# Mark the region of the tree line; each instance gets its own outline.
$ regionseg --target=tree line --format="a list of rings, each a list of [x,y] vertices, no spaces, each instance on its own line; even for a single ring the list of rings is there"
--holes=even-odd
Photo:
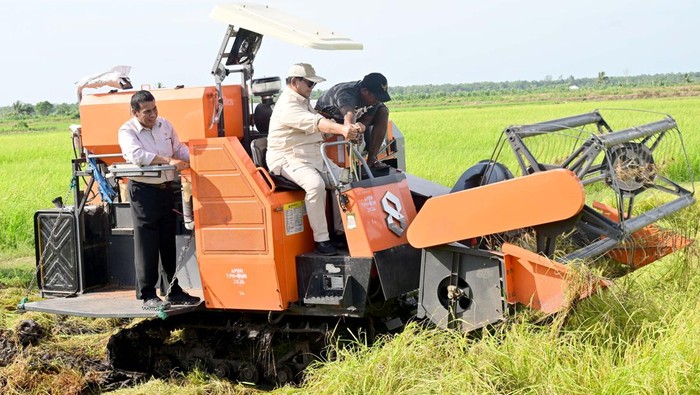
[[[511,94],[556,91],[566,91],[574,89],[589,90],[601,90],[615,88],[655,87],[664,86],[674,86],[692,84],[700,81],[700,72],[671,73],[650,75],[622,76],[610,76],[601,70],[595,77],[585,78],[577,78],[572,75],[565,77],[561,75],[555,78],[549,75],[540,80],[523,80],[496,82],[482,82],[451,84],[400,86],[390,86],[391,97],[400,100],[417,100],[429,98],[463,96],[496,96],[502,94]]]
[[[34,105],[17,100],[10,106],[4,107],[0,107],[0,117],[5,118],[12,118],[21,119],[25,118],[50,116],[54,115],[59,116],[66,116],[75,118],[79,117],[78,103],[64,103],[54,104],[48,101],[40,101]]]
[[[555,77],[548,75],[540,80],[521,80],[497,82],[481,82],[446,84],[434,84],[403,86],[390,86],[392,99],[408,101],[445,97],[496,96],[502,94],[511,94],[556,91],[576,89],[597,90],[618,87],[629,87],[674,86],[694,83],[700,80],[700,72],[669,73],[649,75],[645,74],[632,76],[609,76],[605,71],[599,71],[596,77],[584,78],[577,78],[572,75]],[[42,101],[33,105],[17,100],[10,106],[0,108],[0,118],[21,118],[58,115],[79,118],[78,103],[66,103],[54,104],[47,101]],[[313,92],[312,99],[317,99],[324,90],[319,90]]]

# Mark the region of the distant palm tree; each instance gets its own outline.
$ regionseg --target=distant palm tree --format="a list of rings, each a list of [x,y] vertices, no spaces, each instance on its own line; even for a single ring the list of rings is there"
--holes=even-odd
[[[12,104],[12,110],[15,115],[19,115],[21,114],[25,104],[18,100],[13,103]]]
[[[683,75],[683,79],[684,83],[689,84],[693,82],[693,81],[692,77],[690,73],[686,73]]]
[[[604,71],[600,71],[599,73],[598,71],[597,83],[601,85],[605,84],[608,82],[609,78]]]

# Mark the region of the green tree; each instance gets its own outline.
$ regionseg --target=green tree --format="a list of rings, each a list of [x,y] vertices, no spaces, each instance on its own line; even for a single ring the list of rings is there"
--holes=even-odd
[[[55,114],[64,116],[68,116],[75,117],[77,118],[79,113],[77,104],[60,103],[55,106]]]
[[[690,84],[693,82],[692,75],[690,73],[686,73],[684,74],[683,75],[683,79],[684,83],[689,84]]]
[[[12,111],[14,115],[21,115],[21,113],[24,103],[18,100],[18,101],[13,102],[11,108],[12,106]]]
[[[598,71],[597,83],[600,85],[606,84],[608,82],[609,78],[604,71],[600,71],[599,73]]]
[[[33,105],[26,103],[24,103],[18,100],[19,101],[15,101],[12,105],[12,109],[13,115],[17,116],[28,115],[33,115],[35,110]]]
[[[42,116],[46,116],[50,115],[54,113],[55,109],[53,104],[47,101],[44,101],[37,103],[35,107],[35,111],[40,115]]]

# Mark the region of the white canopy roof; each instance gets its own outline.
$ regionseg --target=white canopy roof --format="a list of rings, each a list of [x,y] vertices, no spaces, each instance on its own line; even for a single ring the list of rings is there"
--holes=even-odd
[[[294,15],[259,4],[234,3],[215,6],[210,15],[214,19],[232,25],[237,28],[243,28],[266,36],[270,36],[292,44],[315,49],[332,50],[363,50],[363,45],[330,29],[316,25],[312,22],[300,18]]]

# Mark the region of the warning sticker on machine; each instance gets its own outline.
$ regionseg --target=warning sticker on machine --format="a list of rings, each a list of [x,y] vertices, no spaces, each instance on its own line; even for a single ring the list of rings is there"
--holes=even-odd
[[[293,203],[285,204],[284,207],[285,225],[286,235],[298,234],[304,231],[303,223],[304,207],[304,201],[298,201]]]

